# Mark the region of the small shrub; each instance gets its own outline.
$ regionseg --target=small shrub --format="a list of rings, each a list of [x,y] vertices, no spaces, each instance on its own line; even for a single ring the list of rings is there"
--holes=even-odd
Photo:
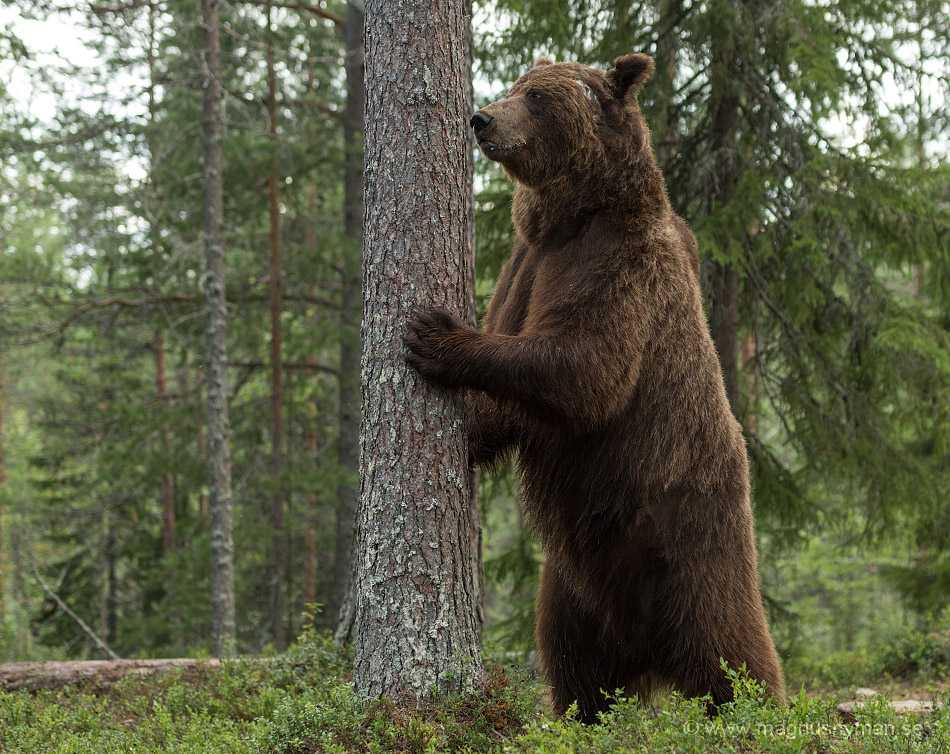
[[[932,678],[944,678],[950,676],[950,630],[925,634],[909,629],[890,641],[880,653],[876,670],[881,674],[900,679],[909,679],[921,676]]]

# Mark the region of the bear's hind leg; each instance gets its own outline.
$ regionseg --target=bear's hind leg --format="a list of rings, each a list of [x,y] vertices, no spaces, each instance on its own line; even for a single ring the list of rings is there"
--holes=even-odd
[[[687,646],[694,647],[694,652],[682,651],[676,654],[678,661],[672,670],[675,685],[686,697],[711,696],[710,713],[716,714],[720,705],[733,701],[734,695],[731,681],[721,666],[720,654],[724,655],[730,669],[737,670],[744,665],[749,678],[766,684],[767,692],[776,697],[780,703],[784,697],[784,682],[776,654],[763,620],[756,631],[755,620],[744,622],[743,627],[748,633],[743,643],[736,638],[727,649],[715,650],[704,644],[701,637],[697,636],[693,642],[684,642]],[[719,623],[720,627],[726,625],[724,620]]]
[[[562,715],[573,702],[577,701],[580,720],[586,724],[598,722],[597,713],[609,709],[610,703],[606,694],[612,695],[619,688],[631,693],[648,691],[648,676],[632,666],[619,641],[605,629],[605,619],[595,617],[582,607],[552,565],[546,563],[542,571],[538,596],[536,638],[542,670],[551,688],[553,706],[557,715]]]

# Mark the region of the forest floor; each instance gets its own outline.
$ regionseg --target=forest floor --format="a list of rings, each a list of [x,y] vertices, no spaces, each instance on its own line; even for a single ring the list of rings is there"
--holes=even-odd
[[[100,680],[89,674],[58,689],[0,691],[0,751],[4,754],[94,754],[140,752],[310,754],[314,752],[413,752],[520,752],[529,753],[618,752],[696,754],[709,752],[807,754],[858,752],[865,754],[950,754],[950,709],[939,704],[950,688],[947,635],[916,637],[914,645],[876,655],[858,654],[836,656],[814,665],[789,667],[789,704],[780,707],[764,699],[760,687],[731,670],[737,699],[709,719],[704,702],[666,694],[643,706],[635,700],[620,700],[599,725],[585,726],[568,717],[553,719],[542,687],[526,670],[489,665],[488,683],[479,695],[448,699],[422,710],[383,701],[370,702],[357,696],[348,681],[350,659],[328,640],[311,634],[281,657],[220,663],[200,661],[157,673]],[[899,714],[888,702],[908,699],[937,703],[927,715]],[[838,703],[852,699],[860,686],[878,691],[849,717],[839,712]]]

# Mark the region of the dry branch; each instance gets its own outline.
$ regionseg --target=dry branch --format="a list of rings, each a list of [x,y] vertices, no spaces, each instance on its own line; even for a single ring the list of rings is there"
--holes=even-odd
[[[109,4],[90,3],[89,10],[98,15],[107,14],[116,14],[160,4],[150,0],[133,0],[132,2]],[[343,18],[335,13],[320,7],[298,2],[274,2],[272,6],[310,13],[322,18],[329,20],[339,27],[343,26]],[[257,5],[266,4],[257,0],[245,0],[244,4]]]
[[[37,567],[34,559],[32,553],[28,553],[33,573],[38,582],[62,610],[74,620],[86,634],[90,636],[99,648],[114,660],[120,660],[119,656],[78,616],[42,578]]]
[[[307,371],[316,371],[323,372],[335,375],[339,375],[339,369],[322,363],[314,362],[284,361],[281,366],[284,371],[300,370]],[[228,362],[229,367],[243,368],[249,370],[262,369],[270,366],[270,362],[260,361],[253,361],[233,362]]]

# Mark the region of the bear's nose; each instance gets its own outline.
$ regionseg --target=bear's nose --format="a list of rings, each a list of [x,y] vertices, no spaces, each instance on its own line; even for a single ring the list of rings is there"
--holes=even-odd
[[[484,131],[492,125],[494,118],[480,111],[474,114],[470,122],[476,136],[480,135]]]

